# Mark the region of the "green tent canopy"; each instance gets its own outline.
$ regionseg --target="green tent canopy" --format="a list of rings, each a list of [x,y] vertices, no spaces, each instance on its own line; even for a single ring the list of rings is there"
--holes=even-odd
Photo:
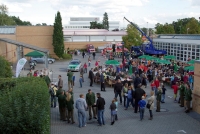
[[[156,57],[150,56],[145,58],[147,60],[158,60],[158,58]]]
[[[194,66],[188,66],[183,69],[185,70],[194,71]]]
[[[166,60],[157,60],[156,63],[163,64],[171,64],[171,62]]]
[[[177,57],[172,55],[171,55],[164,56],[164,59],[173,60],[177,59],[175,58]]]
[[[148,55],[143,55],[138,57],[140,59],[146,59],[148,57],[152,57]]]
[[[28,53],[24,56],[31,57],[43,57],[45,54],[41,52],[37,51],[33,51]]]
[[[191,60],[186,63],[188,64],[194,64],[195,62],[195,60]]]
[[[104,63],[107,65],[120,65],[120,63],[116,60],[108,60]]]

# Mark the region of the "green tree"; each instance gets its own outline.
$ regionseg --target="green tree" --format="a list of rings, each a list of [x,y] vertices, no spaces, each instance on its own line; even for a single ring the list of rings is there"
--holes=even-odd
[[[63,33],[62,20],[61,16],[59,11],[58,11],[56,16],[55,17],[54,27],[53,36],[53,45],[55,54],[60,58],[63,56],[64,52],[64,38]]]
[[[127,35],[123,36],[122,39],[124,43],[126,48],[130,49],[132,45],[133,46],[138,46],[142,44],[141,33],[133,26],[129,24],[127,27]]]
[[[155,28],[156,30],[156,34],[174,34],[175,33],[174,28],[175,27],[171,24],[165,23],[164,25],[159,23],[157,23]]]
[[[191,18],[187,24],[186,23],[186,27],[188,30],[188,34],[200,34],[200,26],[198,22],[199,21],[194,18]],[[186,30],[186,32],[187,32],[187,31]]]
[[[10,64],[4,57],[0,56],[0,66],[1,64],[0,69],[0,78],[7,78],[12,77],[12,73],[11,69]]]
[[[101,23],[97,23],[97,21],[93,22],[90,22],[90,29],[103,29],[103,25]]]
[[[17,25],[21,26],[25,25],[26,26],[31,25],[29,26],[33,25],[28,21],[22,21],[20,18],[15,16],[11,16],[12,20],[13,19],[16,24]]]
[[[105,12],[103,16],[103,23],[102,21],[103,28],[109,30],[109,23],[108,18],[108,14]]]

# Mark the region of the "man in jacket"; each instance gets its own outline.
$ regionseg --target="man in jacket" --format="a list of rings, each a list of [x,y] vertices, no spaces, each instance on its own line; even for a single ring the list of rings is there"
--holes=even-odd
[[[134,87],[135,89],[139,86],[138,85],[142,83],[141,78],[140,80],[139,74],[136,74],[136,77],[134,81]]]
[[[137,113],[138,111],[138,102],[141,100],[142,96],[146,94],[144,90],[141,88],[142,84],[139,84],[137,88],[136,87],[133,97],[134,95],[135,101],[135,111],[133,112]]]
[[[184,97],[185,87],[182,81],[179,83],[181,83],[179,87],[180,99],[180,107],[184,107]]]
[[[69,70],[68,74],[67,72],[68,80],[68,89],[73,88],[73,78],[72,80],[73,76],[73,73]]]
[[[77,99],[75,105],[75,106],[77,110],[78,114],[79,128],[87,126],[86,125],[86,115],[85,111],[87,110],[87,106],[86,102],[84,98],[84,95],[82,94],[78,95],[81,97]]]
[[[105,81],[103,73],[103,71],[100,76],[101,87],[101,91],[106,91],[105,88]]]
[[[96,94],[98,99],[97,98],[96,106],[98,110],[98,120],[99,126],[102,126],[102,124],[105,125],[104,118],[104,110],[105,102],[104,98],[102,98],[100,93],[98,93]]]
[[[66,96],[64,95],[64,91],[61,91],[61,93],[58,97],[59,108],[60,116],[60,120],[66,121]]]
[[[84,83],[84,76],[83,78],[84,73],[84,69],[82,65],[80,68],[80,74],[82,77]]]
[[[156,98],[157,102],[157,107],[156,112],[160,112],[160,108],[161,96],[162,94],[161,87],[158,87],[157,96]]]
[[[58,87],[63,87],[63,81],[61,75],[59,75],[58,78],[59,79],[58,83]]]
[[[185,90],[185,95],[186,107],[186,111],[184,112],[189,113],[190,111],[190,103],[192,99],[192,92],[190,88],[189,89],[189,85],[187,82],[185,85],[186,89]]]
[[[93,68],[91,68],[91,70],[89,72],[90,83],[90,87],[92,87],[94,78]]]
[[[93,119],[92,118],[92,111],[93,113],[93,118],[96,119],[97,119],[96,116],[96,108],[94,106],[96,101],[95,94],[90,90],[92,89],[89,89],[87,94],[86,95],[86,101],[88,106],[89,114],[89,120]]]
[[[120,104],[122,104],[122,100],[121,93],[123,86],[120,79],[118,79],[117,82],[114,87],[115,98],[117,98],[119,94],[120,100]]]

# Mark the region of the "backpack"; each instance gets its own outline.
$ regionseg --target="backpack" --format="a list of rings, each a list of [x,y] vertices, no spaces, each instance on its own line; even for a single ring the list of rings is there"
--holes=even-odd
[[[55,87],[51,87],[49,90],[49,92],[51,96],[55,96],[55,93],[53,88]]]

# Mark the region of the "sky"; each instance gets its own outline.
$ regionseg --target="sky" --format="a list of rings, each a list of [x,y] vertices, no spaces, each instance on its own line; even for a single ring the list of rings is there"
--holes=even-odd
[[[59,10],[61,13],[63,26],[64,25],[68,24],[70,17],[98,17],[102,20],[104,12],[108,13],[109,20],[114,21],[120,21],[120,26],[125,27],[128,23],[123,18],[124,16],[131,21],[142,27],[154,28],[156,23],[160,23],[162,24],[167,23],[171,23],[179,19],[191,17],[194,17],[199,20],[200,14],[200,0],[0,0],[0,4],[5,4],[8,8],[9,15],[15,16],[19,16],[20,19],[24,21],[29,21],[33,24],[41,23],[45,23],[49,25],[53,25],[55,17],[55,15]]]

